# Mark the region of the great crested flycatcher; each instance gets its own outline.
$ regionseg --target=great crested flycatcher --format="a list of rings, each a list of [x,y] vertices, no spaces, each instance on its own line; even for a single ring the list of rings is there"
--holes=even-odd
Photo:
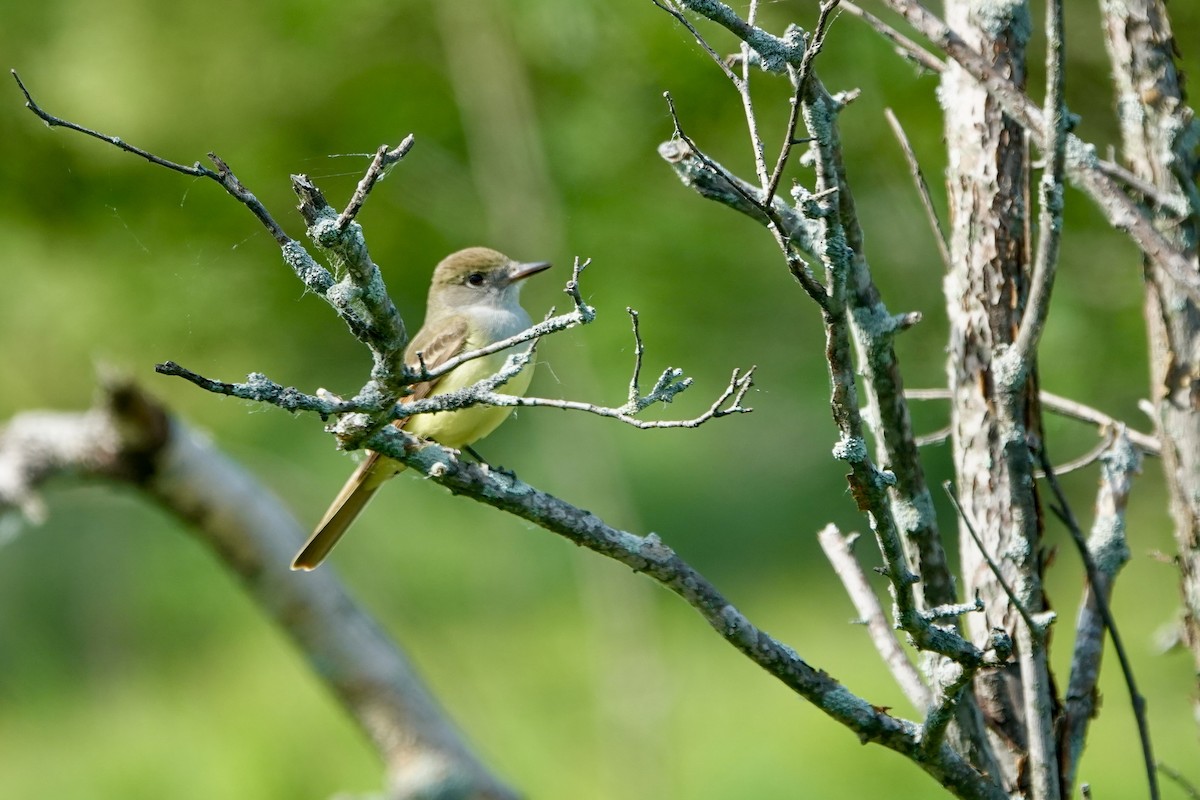
[[[405,363],[418,367],[418,352],[429,370],[462,353],[475,350],[520,333],[532,324],[529,316],[518,301],[524,279],[550,267],[549,262],[519,263],[492,249],[475,247],[453,253],[438,264],[432,278],[424,324],[405,350]],[[371,451],[367,457],[352,474],[292,564],[293,570],[311,570],[320,564],[383,483],[405,469],[404,464]],[[479,405],[459,410],[422,414],[396,420],[393,424],[409,432],[451,448],[463,448],[488,435],[508,417],[513,408]],[[439,378],[412,386],[412,393],[404,400],[415,400],[468,387],[500,371],[508,355],[500,352],[465,362]],[[532,378],[531,364],[506,383],[503,389],[510,394],[523,396]]]

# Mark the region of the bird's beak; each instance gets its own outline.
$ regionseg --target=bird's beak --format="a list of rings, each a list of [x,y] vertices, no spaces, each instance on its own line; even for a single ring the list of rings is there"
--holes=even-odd
[[[540,262],[522,263],[514,264],[511,269],[509,275],[509,283],[516,283],[545,270],[551,268],[551,262],[542,261]]]

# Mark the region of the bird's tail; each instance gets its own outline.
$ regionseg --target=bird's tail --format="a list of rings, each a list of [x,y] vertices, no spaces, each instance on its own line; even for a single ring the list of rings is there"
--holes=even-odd
[[[372,452],[368,458],[355,470],[334,500],[311,536],[294,559],[291,569],[308,571],[317,567],[346,532],[385,481],[404,469],[403,465]]]

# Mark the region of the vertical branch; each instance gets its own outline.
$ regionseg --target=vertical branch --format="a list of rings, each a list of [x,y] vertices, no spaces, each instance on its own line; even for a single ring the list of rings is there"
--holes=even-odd
[[[1039,184],[1039,239],[1033,267],[1028,301],[1010,357],[1019,365],[1032,365],[1048,313],[1050,298],[1055,276],[1061,235],[1063,202],[1063,180],[1067,126],[1064,98],[1064,82],[1065,40],[1062,0],[1048,0],[1046,9],[1047,49],[1046,61],[1047,85],[1043,115],[1046,132],[1045,168]]]
[[[949,373],[952,396],[953,453],[957,477],[958,499],[984,539],[981,549],[974,546],[964,524],[959,525],[965,594],[981,596],[989,612],[966,618],[974,640],[984,639],[994,625],[1016,633],[1018,667],[981,673],[975,684],[976,699],[1006,747],[1001,759],[1006,783],[1037,799],[1059,797],[1049,672],[1045,651],[1021,613],[1038,620],[1043,612],[1040,553],[1041,521],[1027,437],[1040,426],[1035,393],[1036,374],[1030,359],[1008,370],[1000,355],[1011,346],[1027,300],[1023,192],[1027,168],[1020,127],[978,81],[952,61],[943,73],[940,95],[945,113],[947,146],[954,152],[947,175],[950,212],[952,269],[945,284],[951,332]],[[975,51],[989,54],[990,67],[1019,87],[1025,79],[1025,47],[1032,26],[1024,3],[949,0],[946,4],[947,24]],[[998,575],[989,568],[980,550],[990,553],[998,564]],[[1014,600],[1003,589],[1004,582],[1013,589]]]
[[[1122,426],[1112,433],[1112,440],[1101,459],[1101,479],[1091,536],[1086,542],[1068,506],[1044,452],[1040,455],[1052,490],[1060,505],[1060,510],[1084,562],[1088,580],[1078,618],[1061,735],[1063,758],[1063,785],[1068,795],[1073,787],[1090,720],[1098,711],[1097,685],[1106,630],[1110,635],[1130,692],[1138,725],[1151,799],[1159,796],[1155,767],[1145,714],[1145,702],[1137,688],[1126,652],[1112,616],[1109,600],[1117,573],[1130,558],[1125,532],[1125,511],[1134,477],[1141,469],[1141,455],[1131,442]]]
[[[1184,103],[1183,80],[1175,65],[1175,43],[1163,0],[1101,0],[1105,37],[1116,86],[1124,156],[1136,177],[1156,188],[1160,196],[1178,198],[1179,212],[1160,206],[1153,207],[1157,228],[1181,249],[1190,266],[1187,275],[1178,275],[1151,259],[1143,259],[1146,287],[1145,310],[1150,348],[1151,392],[1174,522],[1183,605],[1182,634],[1196,667],[1197,685],[1192,697],[1200,698],[1200,398],[1197,393],[1200,370],[1200,308],[1186,281],[1199,273],[1197,240],[1200,235],[1200,194],[1194,181],[1198,164],[1196,149],[1200,131],[1193,110]],[[1196,700],[1194,717],[1200,721],[1200,699]]]

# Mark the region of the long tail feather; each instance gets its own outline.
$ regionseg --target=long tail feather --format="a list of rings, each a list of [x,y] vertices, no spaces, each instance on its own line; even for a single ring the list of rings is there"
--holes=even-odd
[[[291,569],[308,571],[314,569],[320,564],[357,518],[383,483],[403,469],[402,465],[389,459],[383,459],[376,453],[372,453],[349,478],[306,543],[294,559]]]

